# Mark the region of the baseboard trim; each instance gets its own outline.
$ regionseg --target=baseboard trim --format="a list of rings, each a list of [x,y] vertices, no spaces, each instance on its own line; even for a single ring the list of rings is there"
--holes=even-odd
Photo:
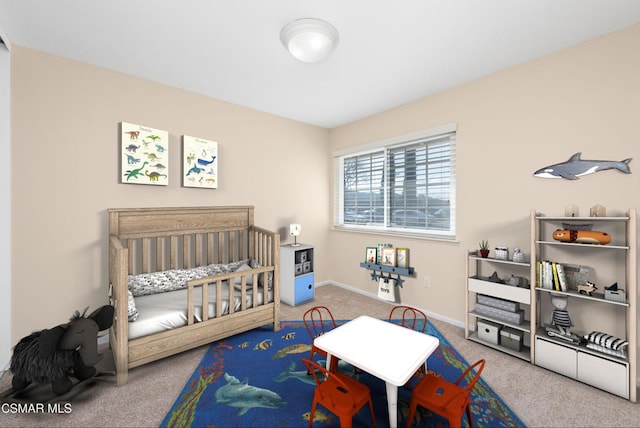
[[[327,285],[333,285],[347,290],[352,292],[376,299],[378,299],[377,294],[372,293],[341,283],[331,280],[319,282],[314,285],[317,287]],[[457,327],[464,328],[464,323],[457,320],[446,317],[436,313],[431,312],[425,309],[420,307],[415,308],[422,310],[427,316],[455,326]],[[388,304],[393,305],[401,303],[402,302],[390,302],[379,299],[380,301]]]

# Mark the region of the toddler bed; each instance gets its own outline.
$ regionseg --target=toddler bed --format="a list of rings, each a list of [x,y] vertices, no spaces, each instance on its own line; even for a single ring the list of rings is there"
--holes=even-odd
[[[115,308],[115,314],[109,337],[115,364],[117,385],[127,383],[128,369],[261,326],[272,322],[276,331],[280,328],[279,301],[279,234],[254,226],[254,208],[250,206],[232,207],[155,208],[109,209],[109,259],[110,295]]]

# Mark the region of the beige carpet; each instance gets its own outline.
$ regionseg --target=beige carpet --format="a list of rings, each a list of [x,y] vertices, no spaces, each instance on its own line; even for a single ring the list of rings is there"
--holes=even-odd
[[[482,376],[523,421],[529,427],[640,427],[640,406],[618,397],[561,376],[465,339],[461,328],[430,318],[433,323],[469,363],[484,358],[488,362]],[[70,414],[13,414],[0,407],[0,427],[157,427],[182,389],[208,347],[206,346],[131,370],[128,385],[117,387],[112,383],[99,383],[72,401]],[[363,314],[381,318],[388,316],[390,304],[334,286],[317,287],[316,300],[297,307],[282,305],[282,320],[299,320],[306,309],[315,305],[327,305],[338,319],[350,319]],[[6,390],[10,384],[10,372],[0,380],[0,391]],[[102,362],[108,366],[110,361],[107,354]]]

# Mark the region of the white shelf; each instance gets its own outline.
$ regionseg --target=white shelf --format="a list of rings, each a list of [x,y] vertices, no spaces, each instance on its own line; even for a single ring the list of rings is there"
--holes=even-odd
[[[504,321],[488,316],[479,314],[474,311],[470,311],[468,314],[473,317],[480,319],[488,320],[511,328],[530,333],[530,321],[526,320],[521,324],[517,324],[511,323]]]
[[[486,257],[486,258],[479,256],[471,254],[470,253],[469,258],[469,259],[474,260],[478,260],[484,262],[500,263],[505,264],[517,266],[528,267],[530,267],[530,263],[526,262],[517,262],[510,260],[498,259],[491,257]]]
[[[531,301],[530,289],[492,282],[483,277],[473,276],[468,278],[468,291],[478,294],[482,294],[494,297],[517,302],[529,305]]]
[[[580,217],[552,216],[537,215],[537,214],[533,217],[537,220],[540,220],[554,222],[578,222],[582,223],[587,222],[624,222],[628,221],[632,217],[628,216],[622,216],[600,217]]]
[[[476,251],[466,253],[465,320],[465,337],[470,340],[575,379],[632,401],[636,401],[637,318],[636,299],[637,294],[636,263],[636,209],[630,209],[627,215],[614,217],[547,217],[532,210],[530,214],[531,261],[522,263],[492,258],[481,258]],[[582,312],[574,318],[591,326],[574,326],[575,334],[588,332],[592,326],[606,325],[619,333],[622,329],[626,334],[617,336],[628,341],[627,358],[623,358],[548,336],[541,326],[544,318],[550,317],[550,306],[549,297],[552,293],[567,296],[572,299],[570,311],[589,311],[588,317]],[[628,297],[626,302],[606,300],[601,292],[590,296],[570,290],[565,292],[535,287],[538,261],[549,259],[557,263],[580,264],[593,264],[594,271],[598,273],[597,281],[609,284],[618,281]],[[563,227],[562,223],[576,224],[593,223],[607,231],[614,239],[615,245],[604,245],[571,243],[549,240],[553,231]],[[521,324],[509,323],[492,317],[478,314],[475,310],[476,294],[480,294],[519,303],[529,318]],[[524,345],[520,352],[480,339],[477,334],[477,323],[484,320],[496,323],[502,328],[511,328],[522,332]],[[494,271],[520,276],[521,269],[526,269],[531,288],[522,288],[491,281],[488,276]],[[540,345],[539,353],[536,344]],[[620,324],[624,320],[624,327]]]
[[[530,342],[532,337],[533,325],[530,319],[525,319],[521,325],[501,320],[494,317],[478,314],[475,310],[476,298],[479,294],[518,303],[521,309],[525,309],[525,313],[530,310],[531,298],[531,289],[492,281],[485,275],[497,268],[501,269],[509,274],[524,277],[530,282],[530,262],[515,262],[511,260],[498,259],[490,257],[481,257],[475,252],[468,251],[466,259],[466,311],[465,338],[530,362],[532,355]],[[498,324],[503,328],[511,328],[523,332],[523,347],[521,351],[516,351],[509,348],[480,339],[472,329],[473,325],[477,331],[479,320],[486,320]]]
[[[628,307],[630,303],[626,302],[620,302],[612,300],[605,299],[603,294],[599,293],[594,293],[590,296],[588,295],[570,291],[566,292],[558,291],[539,287],[535,290],[552,294],[565,295],[574,298],[596,301],[596,302],[608,304],[617,305]]]
[[[561,246],[566,247],[577,247],[592,250],[628,250],[630,246],[608,245],[610,244],[605,245],[591,244],[575,243],[555,241],[535,241],[536,244],[553,245]]]
[[[539,287],[532,289],[532,316],[536,332],[533,342],[533,363],[630,400],[636,402],[637,324],[636,298],[637,294],[636,261],[636,209],[630,209],[627,215],[612,217],[548,217],[531,210],[531,272],[532,284],[536,284],[536,261],[548,260],[560,263],[591,265],[596,275],[596,282],[608,284],[620,281],[629,299],[625,302],[607,300],[602,293],[581,294],[572,290],[564,292]],[[552,310],[547,295],[565,295],[572,299],[569,310],[576,325],[572,327],[572,331],[583,333],[595,330],[613,334],[628,341],[627,357],[623,358],[591,349],[579,344],[548,336],[542,326]],[[607,245],[572,243],[548,240],[555,229],[563,227],[562,223],[577,224],[591,223],[608,231],[615,245]]]
[[[481,339],[477,335],[477,333],[471,333],[468,338],[470,340],[481,344],[500,351],[518,358],[528,361],[530,361],[530,348],[526,346],[523,346],[522,350],[518,351],[498,345],[492,343]]]
[[[576,343],[565,341],[559,338],[555,338],[546,334],[546,332],[543,328],[539,328],[536,333],[536,337],[567,347],[587,353],[591,354],[598,357],[610,360],[620,363],[625,364],[629,363],[628,357],[621,357],[614,355],[605,353],[592,349],[588,348],[584,345]]]

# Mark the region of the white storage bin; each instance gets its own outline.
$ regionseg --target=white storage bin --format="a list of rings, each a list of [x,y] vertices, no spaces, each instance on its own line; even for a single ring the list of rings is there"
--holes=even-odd
[[[502,326],[499,324],[490,321],[484,320],[478,320],[477,324],[478,328],[478,338],[493,344],[498,345],[499,341],[499,332]]]

